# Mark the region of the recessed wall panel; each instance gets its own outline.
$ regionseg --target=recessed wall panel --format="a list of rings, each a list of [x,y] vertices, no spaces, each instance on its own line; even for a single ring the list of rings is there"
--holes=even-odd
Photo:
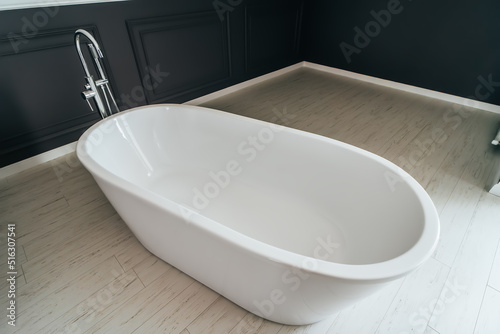
[[[231,73],[229,47],[229,34],[227,26],[227,20],[221,21],[215,12],[204,12],[183,15],[132,21],[128,22],[138,68],[143,79],[143,86],[149,103],[166,102],[177,96],[189,93],[221,82],[230,78]]]

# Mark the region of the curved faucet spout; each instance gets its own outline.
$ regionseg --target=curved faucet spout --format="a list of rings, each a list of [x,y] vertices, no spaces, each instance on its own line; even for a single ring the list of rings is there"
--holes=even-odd
[[[86,75],[88,77],[90,77],[90,73],[81,49],[80,42],[80,35],[84,35],[91,43],[94,47],[96,52],[99,57],[99,58],[103,58],[103,54],[98,43],[95,39],[90,33],[85,30],[81,29],[79,29],[75,32],[74,39],[76,47],[78,53],[83,67]]]

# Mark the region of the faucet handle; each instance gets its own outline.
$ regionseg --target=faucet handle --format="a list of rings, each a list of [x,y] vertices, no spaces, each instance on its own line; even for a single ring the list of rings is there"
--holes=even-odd
[[[96,95],[96,92],[92,90],[86,90],[81,93],[82,98],[88,101],[88,100]]]
[[[91,110],[91,111],[95,111],[94,110],[91,103],[90,103],[89,99],[95,96],[96,94],[97,93],[91,90],[86,90],[81,93],[82,98],[87,102]]]

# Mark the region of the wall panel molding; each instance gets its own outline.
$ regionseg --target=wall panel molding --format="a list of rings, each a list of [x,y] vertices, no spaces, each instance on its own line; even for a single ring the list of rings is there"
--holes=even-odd
[[[141,76],[146,97],[148,103],[170,102],[180,96],[198,91],[228,81],[231,77],[231,64],[229,24],[228,13],[224,21],[219,20],[218,15],[214,12],[199,12],[186,14],[126,21],[128,28],[136,59],[137,66]]]
[[[297,55],[300,23],[297,18],[304,0],[279,0],[268,2],[261,0],[247,0],[241,3],[222,1],[228,6],[215,6],[213,2],[204,0],[176,1],[153,0],[102,2],[81,6],[51,6],[55,0],[41,7],[0,11],[0,167],[8,165],[76,141],[87,128],[100,119],[97,111],[91,111],[80,95],[84,88],[84,73],[73,43],[74,31],[81,28],[91,31],[105,53],[104,67],[112,89],[121,110],[151,103],[182,103],[288,66],[301,60]],[[246,7],[255,9],[256,16],[249,16],[253,23],[251,33],[247,33],[245,17]],[[245,47],[248,36],[250,48]],[[283,36],[286,43],[279,44]],[[84,46],[82,52],[88,53]]]
[[[1,164],[4,165],[17,160],[30,152],[51,149],[60,145],[60,141],[66,141],[70,138],[78,138],[85,129],[98,120],[97,113],[90,110],[79,94],[83,89],[85,77],[73,44],[74,31],[80,27],[64,27],[60,29],[40,31],[29,37],[20,33],[12,33],[0,38],[0,71],[3,77],[0,86],[1,109],[10,114],[8,120],[1,125],[0,148]],[[85,26],[84,28],[98,38],[99,34],[96,26]],[[77,84],[74,80],[77,76],[81,77],[81,83]]]

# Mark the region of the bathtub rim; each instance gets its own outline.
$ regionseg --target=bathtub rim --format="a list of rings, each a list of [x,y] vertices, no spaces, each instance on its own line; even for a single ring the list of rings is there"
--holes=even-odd
[[[272,123],[211,108],[180,104],[154,104],[129,109],[113,115],[94,124],[82,134],[77,143],[76,152],[79,160],[94,178],[98,178],[115,186],[154,205],[163,210],[168,210],[186,223],[202,229],[214,236],[245,250],[259,255],[271,261],[299,269],[303,271],[340,279],[362,281],[388,281],[402,277],[417,268],[432,256],[439,239],[440,226],[438,213],[430,197],[420,184],[410,175],[402,169],[387,159],[355,146],[332,138],[280,125],[283,130],[291,133],[324,141],[352,150],[370,159],[374,159],[386,167],[408,184],[417,197],[424,216],[424,223],[422,233],[412,247],[405,252],[391,259],[376,263],[368,264],[347,264],[330,262],[288,251],[247,236],[207,217],[191,209],[124,179],[114,174],[95,161],[87,151],[84,143],[93,132],[104,123],[130,112],[139,112],[143,110],[159,108],[180,108],[195,109],[202,112],[223,113],[225,117],[237,118],[241,121],[250,122],[264,125]],[[304,265],[308,261],[313,262],[316,268],[310,268]],[[185,218],[184,213],[189,213],[190,221]]]

